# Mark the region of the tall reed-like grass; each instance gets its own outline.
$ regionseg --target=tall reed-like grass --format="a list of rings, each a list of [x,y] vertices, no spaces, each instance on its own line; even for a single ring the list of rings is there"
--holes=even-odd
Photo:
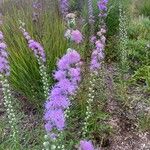
[[[46,65],[48,69],[48,74],[51,75],[58,57],[60,57],[65,51],[67,46],[66,42],[63,38],[64,28],[64,24],[60,18],[57,12],[50,11],[45,6],[40,15],[38,22],[33,22],[32,17],[33,10],[32,7],[32,2],[27,5],[25,1],[22,1],[22,5],[19,7],[14,3],[11,9],[7,15],[6,10],[2,10],[5,12],[4,19],[5,24],[1,27],[6,37],[6,41],[8,44],[10,56],[10,60],[11,68],[12,73],[10,78],[11,84],[15,90],[22,94],[26,98],[30,100],[30,102],[34,102],[34,104],[41,105],[44,99],[44,96],[38,66],[38,64],[32,53],[26,44],[25,40],[22,36],[19,30],[19,24],[18,19],[22,20],[26,25],[28,32],[31,33],[31,36],[39,41],[43,46],[46,52],[47,59],[47,63]],[[23,4],[26,6],[24,8]],[[48,81],[51,82],[53,81]]]

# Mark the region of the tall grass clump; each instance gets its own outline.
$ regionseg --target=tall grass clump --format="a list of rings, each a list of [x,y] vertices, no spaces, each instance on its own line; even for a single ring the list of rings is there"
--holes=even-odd
[[[49,11],[49,9],[44,7],[41,11],[40,16],[38,22],[33,21],[32,15],[33,13],[32,3],[28,3],[27,6],[25,1],[22,1],[23,4],[18,8],[17,5],[13,4],[11,10],[7,9],[13,13],[5,14],[5,23],[2,27],[2,29],[5,33],[6,37],[6,42],[8,43],[10,56],[10,63],[12,71],[10,78],[11,83],[14,89],[21,94],[32,103],[36,105],[42,105],[44,98],[43,89],[40,75],[39,70],[38,63],[32,52],[31,52],[26,43],[26,40],[22,36],[19,30],[19,24],[18,19],[22,20],[26,25],[26,30],[31,34],[29,35],[38,40],[44,47],[47,58],[46,66],[48,69],[46,73],[50,75],[55,67],[56,59],[61,56],[65,51],[67,44],[65,40],[63,39],[64,25],[63,21],[60,18],[57,12]],[[51,85],[53,81],[50,79],[51,80],[48,81]]]
[[[46,59],[46,57],[44,49],[41,45],[41,44],[35,41],[30,37],[29,33],[25,30],[24,25],[25,24],[21,22],[21,24],[20,29],[23,34],[23,35],[27,41],[28,45],[28,47],[32,50],[34,54],[37,59],[38,62],[40,75],[42,79],[41,80],[43,85],[43,89],[45,98],[49,97],[48,96],[49,85],[48,80],[47,69],[45,65]]]
[[[134,82],[135,83],[139,85],[138,83],[143,83],[143,87],[145,90],[149,90],[150,89],[149,86],[149,72],[150,60],[149,62],[150,54],[149,50],[150,28],[150,20],[148,17],[142,16],[140,16],[135,18],[130,21],[128,28],[128,33],[129,37],[128,42],[129,56],[129,60],[130,72],[134,73],[133,74],[133,78],[132,78]],[[138,82],[139,81],[141,82]]]

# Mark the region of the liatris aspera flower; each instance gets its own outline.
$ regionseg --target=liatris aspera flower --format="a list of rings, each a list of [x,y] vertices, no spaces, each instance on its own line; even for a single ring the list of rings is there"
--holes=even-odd
[[[30,48],[33,50],[34,54],[36,57],[44,62],[46,61],[46,57],[45,54],[44,49],[41,45],[41,44],[31,39],[31,40],[28,41],[29,45],[29,49]]]
[[[40,12],[42,9],[42,2],[35,1],[35,3],[34,1],[32,5],[33,9],[33,13],[32,16],[33,16],[32,20],[36,22],[38,21],[40,16]]]
[[[15,143],[18,142],[18,132],[17,121],[15,113],[13,106],[12,97],[9,84],[8,79],[9,74],[10,76],[10,68],[8,58],[8,54],[6,50],[7,47],[5,43],[4,44],[4,39],[3,34],[0,30],[0,78],[2,86],[2,90],[4,95],[4,104],[6,108],[6,111],[8,116],[9,122],[11,126],[12,132],[12,136],[14,140]]]
[[[96,41],[95,46],[96,46],[92,53],[91,62],[90,70],[93,72],[97,72],[101,67],[101,64],[104,58],[104,54],[105,40],[103,36],[101,39]]]
[[[80,31],[76,29],[77,30],[69,29],[65,32],[65,35],[64,36],[69,40],[74,42],[78,44],[82,42],[83,41],[83,37]]]
[[[100,12],[99,16],[102,17],[106,17],[107,15],[107,8],[108,0],[99,0],[98,5],[98,9],[99,7]]]
[[[61,13],[64,18],[65,18],[68,13],[69,9],[69,1],[67,0],[59,0],[59,4]]]
[[[82,140],[81,142],[80,140],[80,145],[79,150],[94,150],[94,147],[91,141]]]
[[[29,48],[33,51],[34,54],[37,59],[39,66],[40,72],[41,78],[42,76],[42,81],[43,85],[44,93],[45,98],[49,97],[48,96],[49,87],[48,78],[46,70],[45,61],[46,63],[46,55],[44,49],[41,44],[36,41],[32,39],[31,38],[31,37],[27,31],[25,30],[24,26],[25,24],[20,21],[21,27],[20,25],[20,29],[28,43]]]
[[[0,32],[0,74],[4,75],[5,76],[9,76],[10,72],[10,69],[8,61],[8,55],[6,51],[7,46],[6,45],[3,41],[3,34],[4,33]]]
[[[65,55],[57,62],[57,66],[58,70],[56,70],[54,74],[54,78],[58,81],[52,89],[49,95],[49,97],[45,105],[45,114],[44,118],[46,122],[45,126],[45,130],[46,130],[48,135],[54,134],[53,133],[53,131],[63,131],[66,125],[65,120],[66,114],[65,116],[65,111],[69,108],[70,104],[70,96],[74,95],[77,89],[78,89],[78,85],[81,79],[81,72],[80,68],[81,60],[80,56],[75,50],[69,49],[66,55]]]
[[[42,3],[37,1],[35,2],[33,2],[32,6],[34,7],[32,8],[38,9],[42,9]]]
[[[82,42],[83,38],[83,37],[80,31],[78,30],[72,30],[71,35],[71,41],[73,41],[78,44]]]
[[[70,41],[74,42],[78,44],[82,42],[83,40],[83,36],[79,30],[72,28],[75,27],[75,14],[73,13],[71,13],[66,16],[68,27],[68,28],[65,33],[64,36]]]

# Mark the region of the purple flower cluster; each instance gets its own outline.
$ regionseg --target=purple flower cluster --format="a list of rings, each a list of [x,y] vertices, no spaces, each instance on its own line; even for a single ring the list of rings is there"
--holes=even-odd
[[[42,2],[35,1],[35,3],[34,1],[32,5],[33,9],[32,19],[35,23],[36,22],[38,21],[40,16],[40,12],[42,9]]]
[[[101,64],[104,58],[104,53],[105,43],[106,39],[104,35],[106,32],[107,31],[103,28],[101,28],[101,30],[97,33],[100,38],[97,40],[96,41],[96,37],[92,37],[91,41],[94,42],[95,46],[95,48],[92,53],[91,60],[90,70],[93,72],[97,72],[101,67]]]
[[[99,16],[104,17],[108,16],[107,15],[107,8],[108,0],[99,0],[98,5],[98,9],[99,7],[100,12]]]
[[[83,38],[83,37],[80,31],[78,30],[73,30],[71,33],[71,40],[78,44],[82,42]]]
[[[3,41],[4,39],[3,34],[0,30],[0,74],[2,74],[6,76],[9,76],[10,72],[10,68],[8,60],[8,54],[6,50],[7,46],[6,45]]]
[[[82,42],[83,41],[83,37],[82,33],[78,30],[77,29],[75,30],[68,29],[65,33],[65,37],[68,39],[69,39],[74,42],[78,44]]]
[[[95,48],[92,53],[91,60],[90,70],[93,72],[97,72],[101,67],[101,64],[104,58],[104,51],[106,39],[105,35],[106,33],[106,27],[104,21],[102,25],[102,26],[99,32],[97,32],[98,39],[96,36],[93,36],[91,39],[91,41],[94,45],[95,43]],[[105,19],[102,17],[106,17],[107,15],[107,8],[108,0],[101,0],[98,2],[98,6],[100,11],[100,16],[103,18],[101,19]]]
[[[36,1],[38,2],[33,2],[32,7],[36,9],[42,9],[42,5],[41,2],[40,2]]]
[[[41,45],[41,44],[33,40],[29,40],[28,43],[29,45],[29,49],[30,47],[33,51],[36,57],[39,58],[44,62],[46,61],[46,57],[45,54],[44,49]]]
[[[69,9],[69,1],[67,0],[59,0],[60,10],[64,18],[65,18],[68,13]]]
[[[83,150],[94,150],[94,147],[91,141],[87,141],[84,140],[80,141],[80,149]]]
[[[35,56],[44,62],[46,61],[46,56],[44,50],[44,49],[41,45],[41,44],[32,39],[31,38],[28,32],[27,33],[23,27],[20,27],[21,30],[25,38],[28,42],[28,45],[31,50],[32,48],[32,52],[33,51]]]
[[[45,126],[45,130],[46,130],[48,134],[54,129],[56,129],[59,131],[63,130],[65,126],[65,111],[70,105],[70,101],[69,99],[71,95],[75,94],[76,91],[78,87],[78,85],[81,80],[81,68],[80,70],[81,64],[81,60],[80,56],[76,51],[71,49],[71,50],[68,51],[67,54],[62,57],[57,63],[57,68],[58,68],[54,73],[54,77],[58,82],[55,84],[50,93],[48,99],[45,104],[45,113],[44,118],[46,122]]]

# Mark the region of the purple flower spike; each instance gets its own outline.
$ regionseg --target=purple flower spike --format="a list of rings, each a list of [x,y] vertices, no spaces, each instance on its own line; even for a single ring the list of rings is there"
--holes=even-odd
[[[26,30],[22,27],[20,27],[21,30],[25,38],[28,42],[28,45],[31,50],[32,48],[32,50],[34,53],[35,57],[36,57],[43,61],[44,62],[46,62],[46,57],[44,49],[41,45],[41,44],[37,42],[32,39],[31,38],[28,32],[26,32]]]
[[[95,45],[96,49],[93,50],[91,58],[91,62],[90,69],[92,72],[96,72],[101,68],[101,64],[104,58],[104,51],[105,43],[102,43],[101,40],[97,40],[95,43]]]
[[[3,39],[3,34],[0,30],[0,74],[7,76],[11,75],[10,74],[10,68],[8,60],[8,54],[6,50],[7,46],[4,42]]]
[[[71,40],[78,44],[82,42],[83,38],[83,37],[80,31],[78,30],[73,30],[71,33]]]
[[[42,4],[39,2],[33,2],[32,7],[36,9],[40,9],[38,10],[42,9]]]
[[[101,67],[102,63],[102,62],[104,58],[104,52],[106,41],[106,36],[105,38],[106,31],[106,27],[105,22],[104,24],[100,30],[101,31],[97,32],[97,35],[99,39],[96,39],[96,37],[92,37],[91,42],[95,44],[95,48],[92,53],[91,60],[90,68],[91,72],[96,72],[96,74]],[[101,18],[103,19],[105,18],[102,18],[107,16],[107,6],[108,0],[100,0],[98,3],[98,5],[100,12],[99,16],[103,17]]]
[[[31,41],[33,42],[29,43],[29,49],[30,47],[33,51],[36,57],[40,57],[43,62],[47,61],[46,60],[46,58],[45,53],[43,47],[40,45],[41,44],[35,41]]]
[[[99,7],[100,12],[99,16],[102,17],[104,17],[104,19],[107,15],[107,8],[108,0],[99,0],[98,5],[98,9]]]
[[[65,18],[68,13],[69,7],[69,1],[67,0],[59,0],[60,10],[64,18]]]
[[[87,141],[84,140],[80,141],[80,149],[83,150],[94,150],[94,147],[91,141]]]
[[[75,50],[69,49],[69,50],[66,55],[63,56],[57,63],[58,70],[54,72],[54,78],[58,81],[54,86],[50,92],[49,95],[48,99],[45,104],[45,114],[44,118],[46,122],[45,129],[48,134],[52,134],[51,132],[56,129],[59,131],[64,129],[66,124],[65,121],[65,110],[68,109],[71,104],[70,103],[70,97],[73,93],[74,94],[78,87],[78,85],[81,79],[81,72],[79,64],[80,64],[81,60],[80,56]]]

